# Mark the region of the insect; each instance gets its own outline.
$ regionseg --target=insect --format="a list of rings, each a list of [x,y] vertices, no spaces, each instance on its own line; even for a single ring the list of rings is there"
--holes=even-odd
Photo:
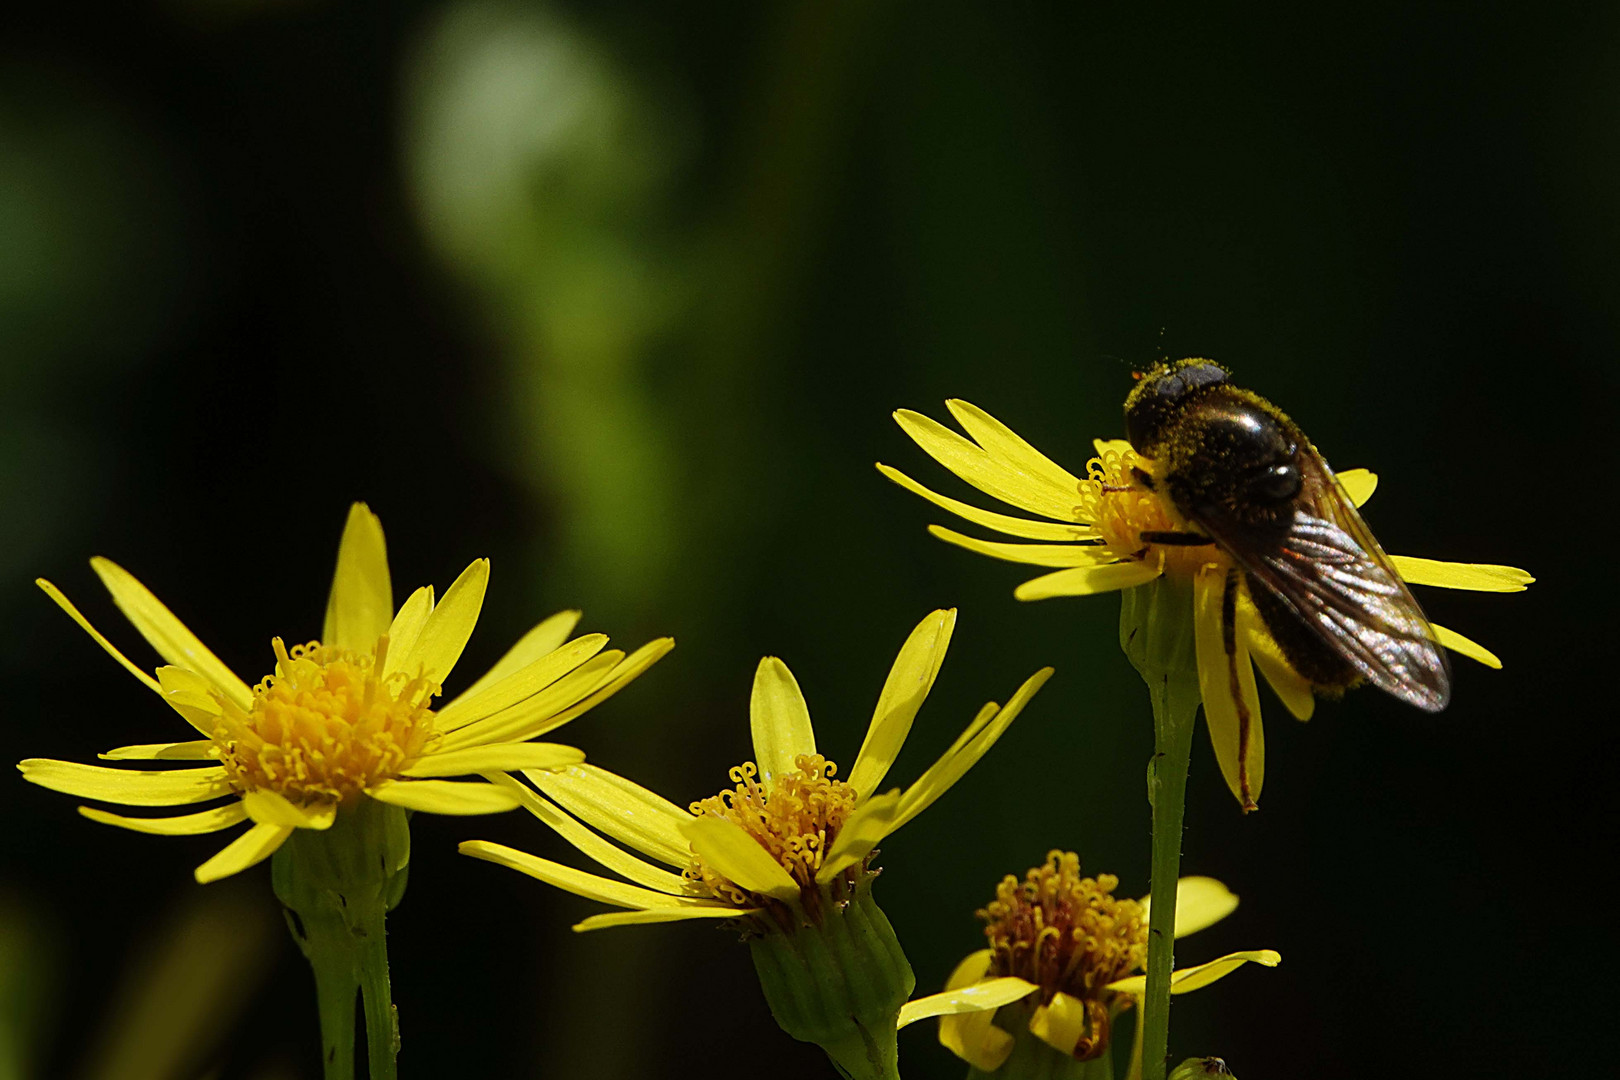
[[[1153,460],[1152,476],[1138,468],[1133,479],[1167,500],[1189,527],[1183,531],[1142,533],[1143,542],[1173,545],[1215,544],[1234,564],[1227,574],[1221,605],[1222,633],[1230,664],[1235,664],[1235,612],[1240,589],[1244,590],[1292,668],[1319,689],[1338,692],[1363,679],[1402,700],[1430,712],[1442,710],[1450,698],[1450,671],[1433,628],[1315,446],[1283,412],[1255,393],[1233,386],[1225,369],[1207,360],[1191,359],[1161,365],[1141,378],[1125,403],[1126,436],[1139,455]]]

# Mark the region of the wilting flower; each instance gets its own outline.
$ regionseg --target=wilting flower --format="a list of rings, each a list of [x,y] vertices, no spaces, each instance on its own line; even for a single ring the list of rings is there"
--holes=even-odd
[[[1141,1001],[1146,978],[1140,973],[1147,955],[1149,900],[1115,899],[1116,876],[1081,877],[1078,855],[1053,850],[1044,864],[1029,870],[1022,881],[1009,874],[996,888],[996,899],[976,914],[984,921],[989,947],[970,954],[952,973],[943,992],[909,1002],[901,1012],[901,1026],[937,1015],[941,1043],[982,1072],[995,1072],[1007,1065],[1021,1041],[1031,1066],[1009,1067],[1008,1076],[1050,1074],[1050,1069],[1030,1068],[1052,1051],[1079,1061],[1107,1060],[1115,1018]],[[1180,938],[1215,924],[1236,909],[1237,897],[1212,877],[1181,878],[1177,891],[1175,937]],[[1182,993],[1211,984],[1249,961],[1275,967],[1281,956],[1270,949],[1234,953],[1172,974],[1171,993]],[[1140,1041],[1133,1052],[1132,1076],[1140,1069]]]
[[[1021,685],[1004,708],[989,702],[941,758],[907,788],[879,792],[941,667],[955,623],[955,610],[930,613],[911,633],[889,672],[866,736],[846,780],[817,747],[808,707],[786,664],[769,656],[758,665],[750,703],[755,759],[731,770],[732,787],[683,809],[631,781],[589,764],[549,771],[523,770],[545,797],[508,778],[533,813],[598,863],[634,884],[602,877],[483,840],[462,843],[462,853],[499,863],[576,894],[628,910],[588,917],[575,930],[703,918],[735,919],[748,936],[763,988],[781,1026],[795,1037],[820,1044],[850,1076],[889,1076],[894,1070],[894,1018],[915,982],[887,920],[870,898],[875,847],[940,797],[990,749],[1052,672],[1045,668]],[[650,863],[603,839],[594,829],[664,865]]]
[[[120,747],[99,756],[106,760],[211,761],[201,768],[135,770],[36,758],[19,763],[26,780],[82,798],[139,807],[173,807],[229,798],[215,808],[175,817],[127,817],[83,806],[80,812],[94,821],[167,836],[209,833],[251,820],[252,827],[195,870],[198,881],[213,881],[250,867],[274,853],[296,829],[328,830],[340,811],[366,799],[410,810],[463,815],[509,810],[519,804],[512,792],[487,782],[443,780],[493,769],[562,767],[584,760],[572,746],[528,741],[552,731],[621,689],[671,648],[671,639],[659,639],[626,656],[598,633],[567,640],[580,612],[561,612],[535,626],[483,677],[441,707],[432,705],[474,630],[489,575],[487,559],[473,561],[437,603],[431,586],[419,588],[395,611],[381,523],[366,506],[353,505],[342,539],[321,639],[289,647],[274,638],[274,671],[251,687],[230,670],[133,576],[109,559],[93,558],[92,565],[125,615],[167,663],[151,675],[124,656],[47,580],[37,584],[107,652],[186,720],[201,739]]]
[[[1014,595],[1024,600],[1128,590],[1127,601],[1152,582],[1179,586],[1167,594],[1178,607],[1174,617],[1195,623],[1196,661],[1204,708],[1217,758],[1228,784],[1246,808],[1253,806],[1264,777],[1264,741],[1251,658],[1288,710],[1301,721],[1313,715],[1313,682],[1296,671],[1264,624],[1245,586],[1235,596],[1236,662],[1230,665],[1223,649],[1220,587],[1232,565],[1229,555],[1215,545],[1188,546],[1154,541],[1184,529],[1165,496],[1137,481],[1139,473],[1152,475],[1153,464],[1123,440],[1096,440],[1083,480],[1057,465],[992,416],[965,401],[951,400],[946,404],[968,438],[920,414],[904,409],[894,415],[903,430],[927,453],[971,485],[1039,519],[988,511],[937,493],[886,464],[877,466],[893,482],[977,525],[1034,543],[992,542],[931,525],[933,535],[974,552],[1013,562],[1061,568],[1018,585]],[[1494,592],[1522,591],[1534,578],[1514,567],[1388,556],[1396,572],[1409,584]],[[1494,654],[1455,631],[1431,623],[1438,643],[1495,669],[1502,665]],[[1356,468],[1336,475],[1348,498],[1358,507],[1372,495],[1378,480],[1372,472]]]

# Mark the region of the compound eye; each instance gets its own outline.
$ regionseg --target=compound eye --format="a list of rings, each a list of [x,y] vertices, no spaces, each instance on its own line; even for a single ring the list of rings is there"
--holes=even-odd
[[[1266,502],[1279,503],[1292,499],[1299,493],[1302,483],[1299,472],[1293,464],[1284,464],[1271,467],[1253,478],[1250,485],[1251,494],[1255,498]]]

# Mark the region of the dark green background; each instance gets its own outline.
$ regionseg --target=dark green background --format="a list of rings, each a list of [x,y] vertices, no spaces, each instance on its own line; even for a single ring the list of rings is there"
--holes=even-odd
[[[922,526],[945,518],[875,473],[879,458],[962,496],[887,418],[900,405],[942,416],[948,395],[984,406],[1075,471],[1097,435],[1117,436],[1129,371],[1165,354],[1213,356],[1292,414],[1337,467],[1373,467],[1384,481],[1367,517],[1392,552],[1524,565],[1541,583],[1515,597],[1424,592],[1430,613],[1499,652],[1503,673],[1457,662],[1454,706],[1437,718],[1363,691],[1298,726],[1270,701],[1268,779],[1259,814],[1241,817],[1198,737],[1183,868],[1219,876],[1245,898],[1237,915],[1180,950],[1192,962],[1235,948],[1277,947],[1283,967],[1246,970],[1174,1010],[1174,1052],[1223,1054],[1240,1077],[1581,1076],[1611,1052],[1610,899],[1612,756],[1610,506],[1620,260],[1620,15],[1610,6],[1284,5],[1144,11],[1120,5],[367,3],[176,0],[7,14],[0,30],[0,756],[86,759],[111,745],[179,736],[169,717],[28,584],[50,575],[113,637],[147,659],[84,563],[99,552],[131,567],[250,681],[268,668],[270,635],[316,635],[346,503],[368,499],[388,529],[396,589],[446,583],[474,556],[493,557],[493,588],[462,673],[469,679],[540,615],[568,605],[623,644],[670,632],[681,646],[637,685],[566,732],[595,759],[683,802],[713,792],[747,749],[747,688],[760,654],[786,657],[807,691],[824,751],[848,763],[898,643],[930,607],[960,606],[957,642],[894,778],[913,778],[974,713],[1044,663],[1059,674],[978,770],[885,848],[879,893],[928,992],[980,938],[972,915],[998,880],[1065,846],[1136,894],[1147,891],[1147,697],[1114,642],[1115,598],[1014,602],[1022,572],[933,542]],[[458,839],[491,838],[585,865],[531,819],[417,819],[410,893],[390,923],[405,1076],[829,1076],[824,1060],[770,1024],[743,948],[705,925],[569,933],[595,906],[453,852]],[[68,800],[12,780],[0,786],[3,915],[17,1075],[78,1076],[127,975],[220,839],[142,838],[84,822]],[[317,1043],[308,972],[290,942],[276,940],[274,965],[185,1076],[314,1077]],[[961,1075],[927,1026],[901,1035],[907,1077]]]

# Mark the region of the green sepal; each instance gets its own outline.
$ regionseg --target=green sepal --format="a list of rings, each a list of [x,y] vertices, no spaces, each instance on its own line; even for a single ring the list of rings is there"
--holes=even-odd
[[[1197,677],[1197,666],[1194,627],[1194,598],[1190,581],[1166,574],[1146,584],[1123,590],[1119,629],[1120,646],[1134,667],[1151,686],[1167,677]]]
[[[871,897],[871,879],[861,882],[848,902],[822,905],[817,921],[805,920],[786,932],[779,925],[750,940],[751,954],[768,1004],[780,1027],[793,1038],[821,1046],[842,1076],[854,1080],[898,1080],[897,1022],[900,1009],[915,988],[915,977],[887,917]]]

